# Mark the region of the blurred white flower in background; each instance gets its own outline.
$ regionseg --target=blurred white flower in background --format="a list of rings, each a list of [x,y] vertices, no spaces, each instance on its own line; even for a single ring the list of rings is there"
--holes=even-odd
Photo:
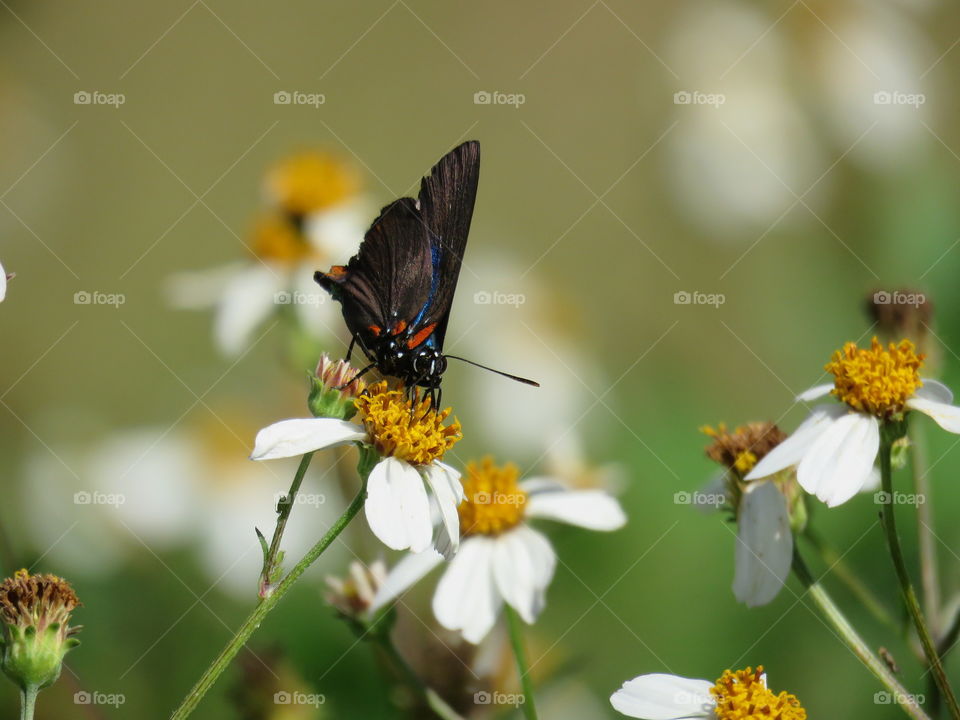
[[[567,295],[543,284],[514,257],[485,250],[480,238],[473,251],[468,245],[446,340],[444,351],[541,383],[538,389],[468,365],[451,362],[446,377],[462,388],[471,410],[471,433],[479,432],[501,454],[522,457],[533,447],[544,447],[544,437],[563,438],[563,443],[576,436],[575,430],[590,405],[605,388],[599,366],[584,346],[583,333],[576,319],[577,307],[563,305]]]
[[[674,114],[679,123],[666,140],[670,161],[668,177],[678,201],[691,220],[711,232],[711,237],[730,237],[744,243],[754,240],[739,233],[746,226],[762,230],[775,221],[796,199],[791,191],[802,195],[829,165],[816,141],[809,119],[805,117],[798,99],[790,91],[790,68],[780,26],[772,27],[775,18],[759,9],[739,2],[693,3],[679,19],[666,60],[678,75]],[[824,179],[816,189],[821,193],[828,180]],[[815,196],[806,201],[815,204]]]
[[[851,148],[850,157],[866,165],[882,167],[916,158],[920,144],[929,138],[923,123],[930,123],[931,99],[924,74],[933,58],[925,59],[927,42],[910,12],[894,4],[851,0],[843,3],[811,3],[798,19],[807,20],[809,33],[801,36],[804,53],[794,61],[808,72],[813,68],[822,96],[817,99],[824,111],[838,154]],[[813,12],[817,17],[802,17]]]
[[[282,160],[268,173],[265,183],[266,206],[255,223],[250,248],[254,255],[253,261],[237,262],[207,270],[180,273],[170,278],[167,290],[171,305],[186,309],[215,309],[214,334],[217,345],[227,355],[236,356],[248,347],[257,328],[272,314],[289,312],[299,328],[314,337],[336,337],[340,312],[328,295],[312,279],[317,269],[327,270],[332,264],[345,264],[358,248],[371,215],[361,194],[361,181],[356,169],[338,157],[322,152],[306,152]]]
[[[1,263],[0,266],[0,303],[5,299],[7,288],[7,281],[13,275],[8,275],[5,271]]]
[[[190,428],[147,427],[116,432],[94,446],[57,450],[57,456],[41,450],[26,465],[23,489],[25,507],[44,506],[44,513],[25,513],[35,548],[66,571],[96,575],[115,572],[126,559],[141,553],[158,555],[184,548],[195,548],[201,565],[213,587],[245,597],[255,597],[263,557],[253,528],[258,527],[268,538],[274,529],[278,498],[288,490],[295,464],[288,467],[250,462],[244,441],[253,434],[246,429],[233,431],[211,418],[208,423]],[[342,499],[332,471],[334,458],[317,458],[311,467],[285,533],[283,545],[290,558],[300,557],[326,531],[341,509]],[[205,588],[194,588],[199,595]]]

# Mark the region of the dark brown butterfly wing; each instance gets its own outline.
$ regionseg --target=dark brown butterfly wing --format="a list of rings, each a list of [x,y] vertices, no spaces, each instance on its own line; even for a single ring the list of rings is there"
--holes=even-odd
[[[428,300],[432,279],[431,247],[426,227],[413,198],[402,198],[384,207],[367,232],[358,252],[345,267],[333,267],[329,273],[317,273],[315,277],[318,283],[342,303],[345,321],[351,333],[362,338],[372,334],[376,337],[386,333],[395,334],[406,328]]]
[[[470,227],[479,180],[480,146],[478,141],[467,141],[446,154],[422,180],[419,196],[420,215],[429,232],[429,238],[432,248],[433,276],[429,302],[416,326],[425,327],[437,324],[433,333],[437,347],[442,347]]]

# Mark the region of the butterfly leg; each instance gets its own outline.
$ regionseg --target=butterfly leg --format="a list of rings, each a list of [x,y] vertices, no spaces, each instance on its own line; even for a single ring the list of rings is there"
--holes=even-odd
[[[353,335],[349,344],[346,355],[345,360],[348,363],[350,363],[352,359],[352,353],[355,345],[357,341],[357,336]]]

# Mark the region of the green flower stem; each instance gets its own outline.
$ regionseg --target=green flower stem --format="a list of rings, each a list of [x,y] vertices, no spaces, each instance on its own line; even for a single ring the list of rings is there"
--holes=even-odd
[[[836,576],[877,620],[883,624],[896,629],[899,625],[893,618],[883,603],[855,573],[844,560],[842,555],[808,525],[803,534],[818,553],[826,565],[831,568],[831,574]]]
[[[915,698],[901,685],[887,665],[874,654],[829,595],[824,587],[815,579],[803,560],[796,546],[794,550],[793,567],[794,573],[818,607],[825,618],[847,646],[897,700],[897,704],[907,715],[915,720],[930,720],[930,718],[918,705]]]
[[[951,717],[955,720],[960,720],[960,707],[947,679],[941,660],[922,613],[907,568],[896,527],[893,500],[891,454],[893,442],[898,436],[902,436],[902,426],[884,420],[881,426],[880,456],[881,481],[886,501],[882,506],[882,522],[904,602],[912,619],[935,681],[945,701]]]
[[[261,598],[272,591],[271,584],[279,553],[282,537],[294,504],[296,497],[314,453],[310,452],[303,455],[286,497],[286,502],[279,503],[278,517],[275,529],[268,552],[265,556],[261,575],[260,588]]]
[[[20,716],[21,720],[33,720],[37,696],[40,689],[33,686],[27,689],[21,689],[21,712]]]
[[[377,633],[376,640],[378,645],[392,663],[398,672],[409,685],[422,696],[428,707],[442,720],[463,720],[465,719],[444,701],[442,697],[425,683],[401,655],[387,633]]]
[[[506,616],[511,643],[516,660],[518,673],[524,696],[522,707],[524,715],[527,720],[537,720],[532,680],[531,680],[522,637],[523,631],[522,623],[517,613],[508,603],[504,603],[504,611]]]
[[[363,507],[366,496],[366,482],[372,464],[366,456],[371,452],[361,448],[361,458],[358,470],[363,480],[360,490],[347,509],[328,531],[291,570],[268,597],[263,598],[210,666],[171,716],[171,720],[182,720],[190,715],[269,613],[274,608],[311,564],[331,545]]]
[[[917,519],[918,545],[921,573],[921,583],[925,614],[930,625],[932,635],[939,640],[940,632],[940,602],[941,594],[938,569],[936,539],[934,535],[930,484],[928,473],[926,448],[918,426],[915,422],[907,431],[912,446],[911,463],[915,493],[924,500],[917,505]]]

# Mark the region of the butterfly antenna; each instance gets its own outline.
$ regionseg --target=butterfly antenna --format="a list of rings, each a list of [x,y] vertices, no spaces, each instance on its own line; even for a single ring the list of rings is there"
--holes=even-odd
[[[519,382],[535,387],[540,387],[539,383],[533,380],[525,378],[492,368],[462,357],[450,355],[446,355],[445,358],[458,360],[489,371],[513,380]]]

